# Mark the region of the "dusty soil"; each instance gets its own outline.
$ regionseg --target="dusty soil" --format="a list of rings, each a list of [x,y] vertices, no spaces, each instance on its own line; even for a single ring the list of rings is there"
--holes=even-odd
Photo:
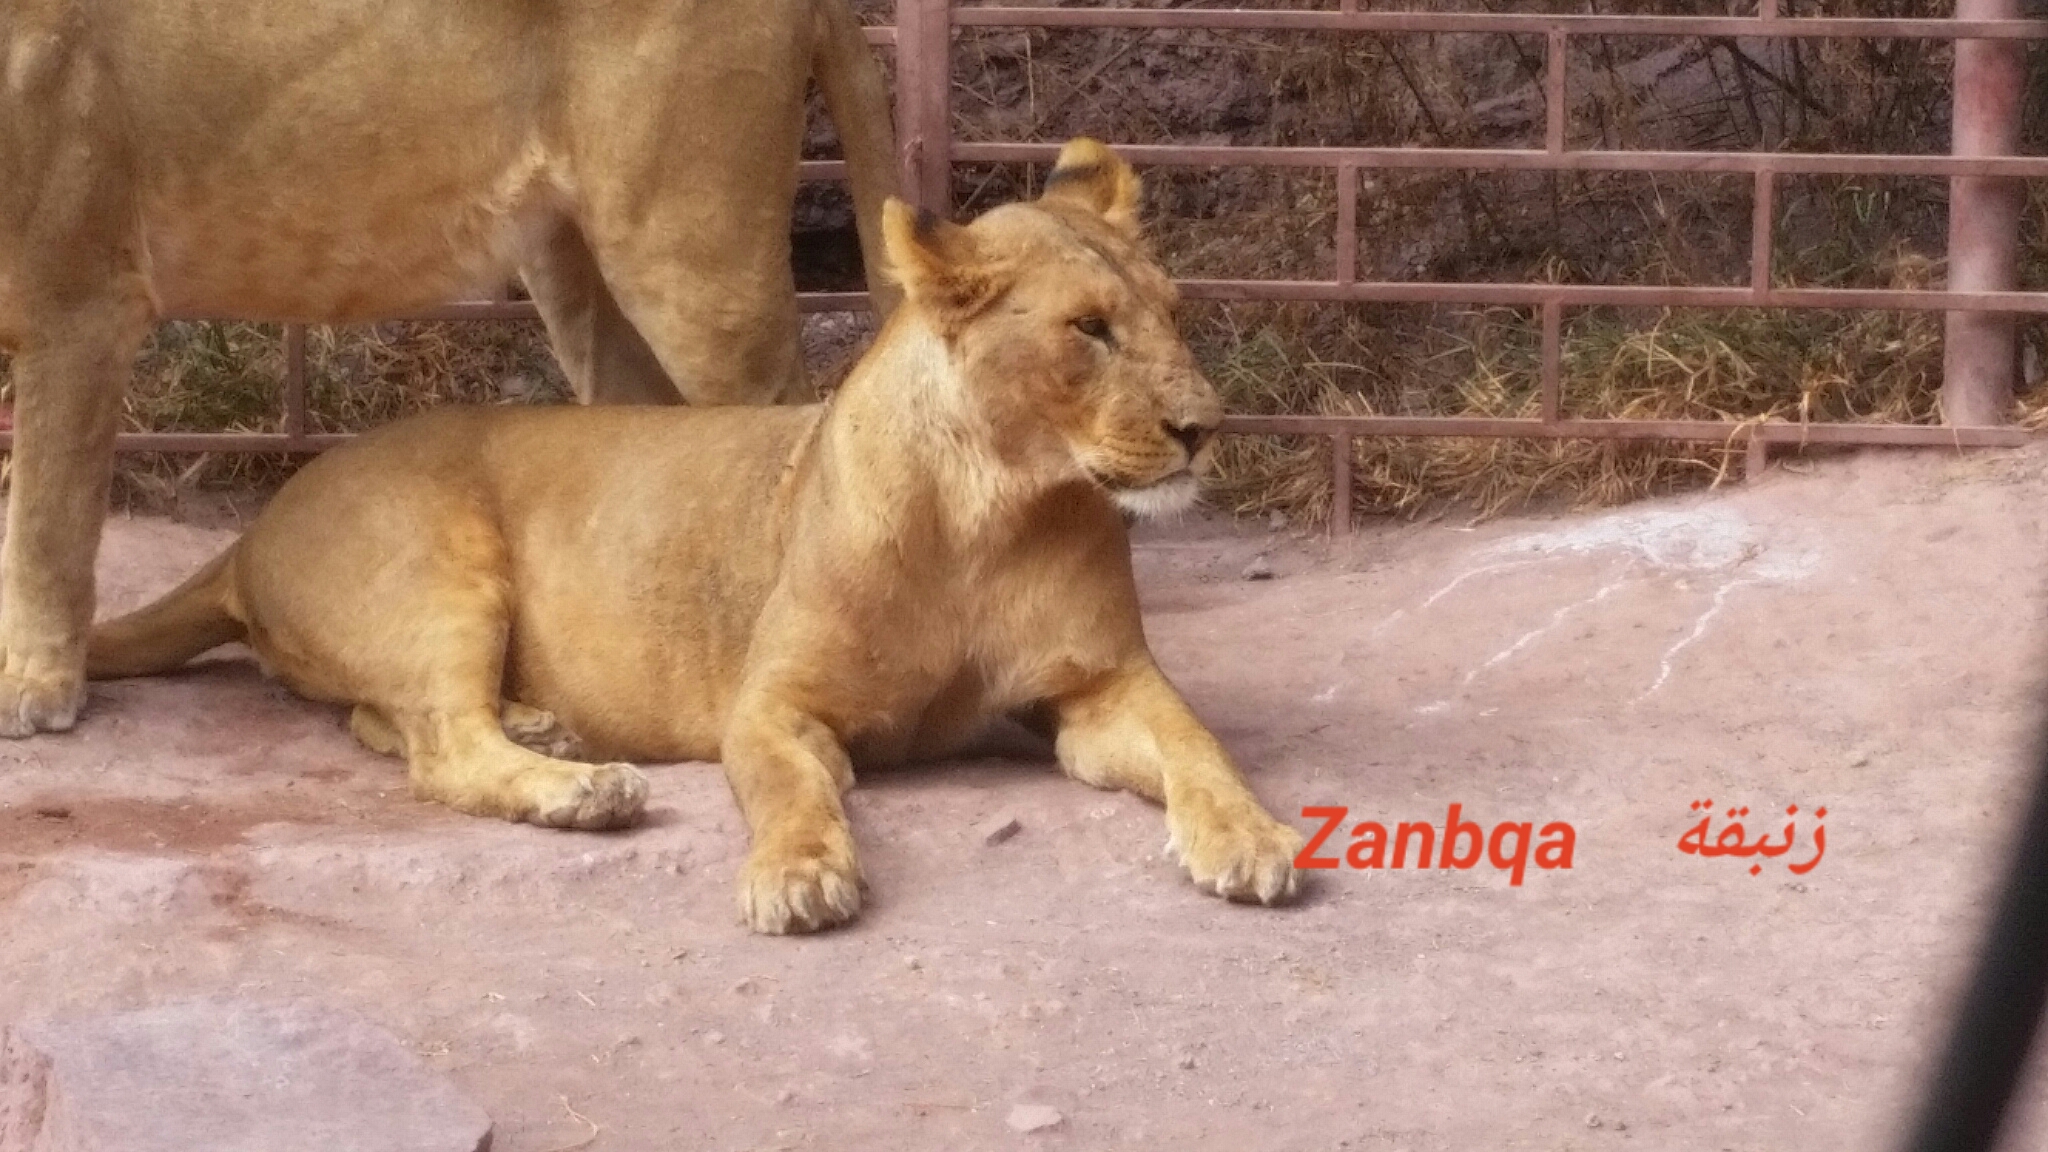
[[[1306,902],[1283,912],[1228,906],[1195,892],[1160,855],[1160,814],[1133,798],[1088,791],[1029,754],[874,776],[849,801],[875,890],[858,925],[817,939],[757,939],[737,925],[731,888],[743,831],[717,770],[700,764],[655,767],[653,819],[627,835],[564,834],[467,818],[409,800],[398,765],[353,747],[333,710],[295,700],[235,660],[165,680],[96,686],[90,718],[73,734],[0,746],[0,1016],[134,1006],[192,993],[317,994],[369,1013],[449,1072],[498,1120],[500,1152],[679,1148],[1699,1149],[1870,1149],[1894,1134],[1958,987],[2021,789],[2040,690],[2048,453],[1888,455],[1777,469],[1752,486],[1605,513],[1463,525],[1369,525],[1340,545],[1209,523],[1146,536],[1137,553],[1158,655],[1279,812],[1347,804],[1355,819],[1442,821],[1453,801],[1481,823],[1569,821],[1577,834],[1573,866],[1510,880],[1498,870],[1321,871]],[[1809,843],[1762,869],[1676,850],[1704,798],[1764,814],[1826,806],[1827,854],[1802,876]],[[111,524],[101,570],[107,608],[123,608],[182,577],[226,538],[220,531],[136,518]],[[1056,1108],[1060,1124],[1026,1136],[1006,1124],[1019,1103]],[[2048,1141],[2034,1080],[2020,1148]],[[1007,812],[1023,831],[991,847],[974,830]],[[1274,579],[1242,577],[1267,552]]]

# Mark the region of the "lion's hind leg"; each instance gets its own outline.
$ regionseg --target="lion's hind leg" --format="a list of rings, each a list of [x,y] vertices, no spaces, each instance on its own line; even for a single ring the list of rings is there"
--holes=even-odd
[[[379,679],[381,690],[352,714],[351,729],[368,747],[401,753],[407,762],[414,794],[466,812],[560,828],[605,829],[628,826],[639,819],[648,793],[646,778],[629,764],[580,764],[545,753],[568,751],[574,742],[549,713],[500,699],[506,629],[494,607],[503,603],[499,595],[463,596],[445,588],[442,595],[419,597],[421,634],[433,634],[435,643],[396,656]]]
[[[553,827],[584,829],[608,829],[628,826],[638,821],[647,798],[647,781],[639,771],[627,764],[590,765],[552,758],[516,744],[506,734],[500,718],[487,708],[456,712],[431,712],[405,717],[396,725],[405,747],[415,794],[465,811]]]
[[[337,484],[350,473],[330,469],[312,484],[286,487],[244,541],[248,563],[241,565],[252,644],[285,681],[307,696],[356,704],[349,727],[372,750],[403,755],[414,795],[472,813],[556,827],[594,829],[629,826],[646,804],[647,780],[630,765],[574,763],[521,745],[524,740],[552,752],[568,750],[560,725],[536,709],[504,705],[503,692],[513,598],[510,563],[499,529],[466,494],[387,467],[374,483]]]
[[[349,721],[350,732],[365,748],[379,755],[403,757],[405,753],[403,741],[396,729],[382,713],[368,705],[357,705],[352,710]]]
[[[516,744],[554,759],[579,760],[582,754],[581,740],[550,712],[512,701],[504,701],[500,709],[500,723],[505,735]],[[391,721],[370,705],[357,705],[352,711],[349,722],[350,731],[365,748],[381,755],[404,757],[404,741]]]

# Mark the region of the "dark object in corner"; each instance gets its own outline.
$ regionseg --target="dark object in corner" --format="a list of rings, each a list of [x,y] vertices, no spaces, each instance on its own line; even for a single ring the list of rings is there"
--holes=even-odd
[[[2048,730],[2037,743],[2038,768],[2032,796],[1988,934],[1906,1152],[1987,1152],[1992,1148],[2021,1075],[2048,996]]]

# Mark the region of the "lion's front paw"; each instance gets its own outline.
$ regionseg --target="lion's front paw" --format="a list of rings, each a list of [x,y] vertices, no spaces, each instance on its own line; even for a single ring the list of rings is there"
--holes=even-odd
[[[1270,905],[1291,899],[1296,894],[1298,877],[1294,862],[1304,843],[1298,831],[1276,820],[1250,801],[1232,804],[1210,802],[1192,810],[1168,810],[1169,839],[1166,850],[1178,858],[1198,885],[1230,900]]]
[[[809,834],[780,836],[757,843],[743,866],[739,881],[739,902],[742,916],[752,930],[766,934],[786,934],[815,931],[850,921],[861,905],[860,876],[849,831],[843,823],[834,822]]]
[[[0,670],[0,737],[22,738],[44,731],[66,731],[74,726],[86,698],[86,687],[82,669],[58,669],[36,661],[23,660],[10,656],[4,660],[4,670]]]
[[[649,789],[647,778],[630,764],[614,763],[561,772],[559,780],[553,782],[533,811],[532,822],[552,827],[591,830],[623,828],[637,822],[644,808]]]

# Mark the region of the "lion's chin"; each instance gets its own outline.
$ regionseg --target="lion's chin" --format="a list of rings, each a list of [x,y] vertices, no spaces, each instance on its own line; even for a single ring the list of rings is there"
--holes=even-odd
[[[1126,512],[1141,519],[1153,520],[1174,518],[1185,513],[1195,505],[1199,495],[1199,483],[1191,472],[1183,470],[1153,483],[1139,487],[1117,487],[1109,490],[1113,501]]]

